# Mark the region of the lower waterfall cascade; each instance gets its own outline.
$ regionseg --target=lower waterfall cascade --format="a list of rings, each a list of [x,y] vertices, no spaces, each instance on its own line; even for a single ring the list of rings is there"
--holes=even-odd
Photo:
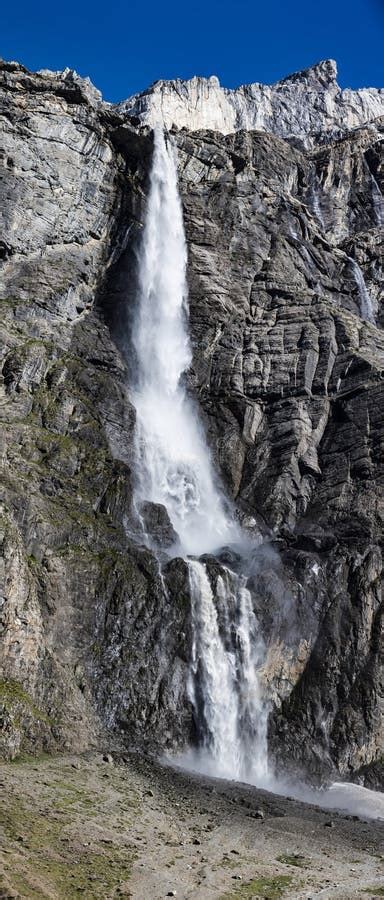
[[[201,742],[207,768],[217,775],[251,781],[265,781],[268,775],[267,756],[267,706],[261,693],[258,672],[264,657],[264,646],[252,605],[251,595],[239,577],[226,569],[225,579],[219,577],[215,598],[204,565],[200,562],[192,559],[189,563],[192,608],[193,644],[189,691],[198,724],[202,727]]]

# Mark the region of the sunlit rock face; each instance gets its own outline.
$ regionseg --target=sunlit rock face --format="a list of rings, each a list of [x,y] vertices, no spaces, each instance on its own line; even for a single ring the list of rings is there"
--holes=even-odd
[[[154,741],[175,741],[176,730],[169,717],[170,707],[181,723],[186,680],[185,617],[187,608],[184,566],[171,561],[172,585],[142,540],[131,541],[132,464],[135,411],[129,399],[126,364],[104,320],[117,316],[114,291],[129,292],[130,276],[123,262],[128,233],[139,232],[143,187],[151,157],[151,141],[138,135],[99,101],[97,92],[71,72],[32,75],[16,64],[4,64],[0,72],[2,97],[1,262],[0,278],[2,355],[2,550],[1,659],[2,751],[11,755],[19,751],[71,747],[81,750],[100,741],[103,728],[129,730]],[[99,307],[102,285],[110,272],[117,274],[103,311]],[[156,533],[164,532],[164,518],[157,516]],[[164,710],[164,729],[159,727],[160,705]],[[156,512],[145,510],[145,516],[154,519]],[[189,723],[180,726],[183,738]]]
[[[383,492],[383,342],[381,193],[384,189],[380,91],[339,91],[333,64],[326,62],[268,88],[258,85],[227,92],[215,79],[158,85],[117,108],[104,103],[91,85],[71,72],[31,74],[15,64],[3,64],[0,74],[3,106],[1,203],[2,413],[4,588],[1,608],[3,752],[11,754],[21,749],[85,747],[105,739],[170,748],[186,746],[195,732],[186,686],[191,659],[191,602],[186,563],[166,555],[176,539],[164,507],[153,502],[134,508],[136,415],[131,388],[136,363],[130,336],[137,295],[137,260],[146,212],[153,144],[150,129],[137,124],[162,119],[174,130],[186,239],[192,363],[185,382],[200,410],[215,465],[245,531],[259,544],[248,584],[265,645],[264,683],[270,695],[269,750],[281,765],[307,769],[317,779],[337,772],[348,778],[361,769],[371,785],[379,782],[382,741],[380,641]],[[230,552],[205,562],[213,590],[223,564],[235,565]],[[145,547],[139,519],[153,543]],[[372,318],[368,320],[365,289],[370,299]]]
[[[285,138],[297,138],[308,147],[314,145],[317,140],[326,141],[369,123],[384,115],[384,95],[382,90],[371,88],[359,90],[340,89],[337,83],[337,68],[334,60],[325,60],[314,66],[271,85],[254,83],[233,89],[223,88],[215,76],[208,78],[195,77],[189,80],[158,81],[146,91],[130,98],[119,105],[119,109],[138,119],[140,123],[152,126],[161,120],[169,129],[173,126],[191,131],[210,130],[226,134],[239,130],[264,131]]]

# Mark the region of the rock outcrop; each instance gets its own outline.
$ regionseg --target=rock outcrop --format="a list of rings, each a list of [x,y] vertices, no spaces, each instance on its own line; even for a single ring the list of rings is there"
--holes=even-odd
[[[135,118],[140,124],[153,126],[161,121],[168,128],[176,127],[194,131],[206,129],[225,134],[237,131],[264,131],[288,139],[294,138],[307,147],[334,139],[354,129],[375,121],[384,115],[384,93],[381,89],[341,90],[337,83],[337,68],[334,60],[325,60],[316,65],[270,85],[254,83],[230,90],[221,86],[216,76],[208,78],[196,77],[189,80],[157,81],[146,91],[133,96],[119,105],[120,110]]]
[[[189,586],[186,563],[166,556],[175,536],[164,509],[147,503],[138,515],[133,503],[135,414],[128,387],[135,363],[128,337],[136,290],[136,255],[145,207],[152,142],[148,127],[160,114],[174,130],[189,256],[188,275],[193,361],[187,383],[200,404],[215,463],[245,529],[262,543],[255,555],[249,585],[268,648],[263,677],[271,698],[270,748],[277,761],[322,778],[337,772],[347,777],[378,764],[383,744],[381,595],[384,425],[382,420],[384,353],[382,292],[381,194],[384,184],[380,116],[383,93],[339,91],[329,61],[268,88],[256,85],[229,93],[214,80],[157,86],[116,109],[104,103],[91,85],[70,72],[31,74],[16,64],[1,65],[2,166],[1,202],[4,224],[1,237],[3,513],[4,584],[1,611],[3,752],[13,755],[20,749],[83,747],[98,743],[105,728],[119,740],[176,748],[189,740],[193,727],[185,680],[190,660]],[[213,581],[220,562],[207,562]],[[144,547],[142,521],[152,540]]]

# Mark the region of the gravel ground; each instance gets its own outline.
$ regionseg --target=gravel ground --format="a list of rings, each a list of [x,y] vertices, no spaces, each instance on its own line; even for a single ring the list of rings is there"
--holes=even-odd
[[[0,897],[63,900],[76,897],[93,898],[133,897],[137,900],[157,900],[169,896],[197,900],[248,898],[344,898],[384,898],[384,823],[333,812],[243,785],[191,775],[138,756],[107,753],[104,758],[100,754],[32,759],[3,764],[0,769],[0,783],[2,799],[0,826],[1,860]]]

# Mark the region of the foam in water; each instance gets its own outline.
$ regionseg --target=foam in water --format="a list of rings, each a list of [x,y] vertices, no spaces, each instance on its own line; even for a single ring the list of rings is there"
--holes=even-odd
[[[137,381],[133,399],[137,413],[139,497],[166,506],[185,553],[197,555],[217,549],[224,544],[237,539],[237,529],[226,509],[222,496],[216,485],[205,437],[192,401],[188,396],[181,378],[191,364],[191,351],[187,327],[186,248],[181,204],[178,191],[175,152],[171,143],[167,146],[162,128],[155,128],[154,149],[148,205],[139,264],[139,303],[133,335],[133,341],[137,359]]]

